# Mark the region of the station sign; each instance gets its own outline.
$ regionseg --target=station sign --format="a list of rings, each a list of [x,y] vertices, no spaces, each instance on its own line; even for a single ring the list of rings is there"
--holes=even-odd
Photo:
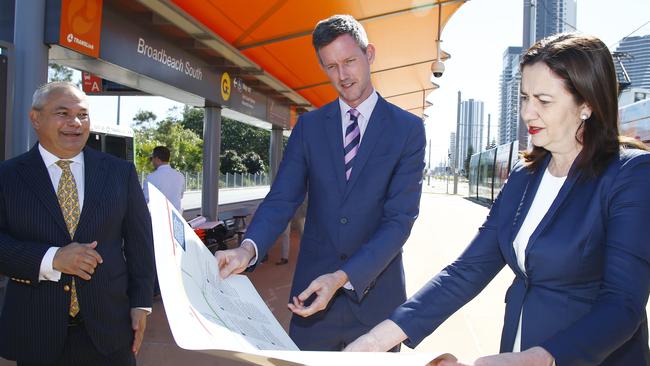
[[[92,24],[100,24],[99,41],[93,44],[98,52],[97,58],[110,66],[104,69],[111,71],[99,74],[105,79],[110,79],[110,72],[134,73],[161,82],[179,90],[193,94],[210,102],[286,128],[291,128],[291,118],[290,107],[272,100],[266,95],[252,88],[235,72],[227,72],[210,64],[153,29],[129,18],[110,5],[110,2],[105,2],[100,10],[101,17],[100,21]],[[88,13],[97,14],[91,2],[101,0],[55,0],[48,3],[46,31],[46,42],[61,45],[89,55],[69,45],[62,30],[65,14],[78,14],[79,6],[83,5]],[[88,79],[89,92],[96,93],[93,89],[100,86],[98,80]],[[133,90],[138,89],[139,85],[129,85],[123,77],[118,80]],[[51,4],[61,1],[61,11]],[[106,93],[106,84],[102,83],[102,93]]]
[[[102,18],[103,0],[61,0],[61,12],[59,28],[59,37],[60,45],[71,49],[88,56],[94,57],[98,57],[100,53],[100,36],[102,24]]]
[[[82,72],[82,90],[87,94],[96,94],[101,93],[103,89],[102,86],[103,79],[93,74],[86,72]]]
[[[82,90],[89,95],[110,95],[114,96],[119,95],[127,95],[131,96],[136,95],[149,95],[149,94],[133,88],[108,80],[102,78],[89,72],[83,71],[82,74]]]

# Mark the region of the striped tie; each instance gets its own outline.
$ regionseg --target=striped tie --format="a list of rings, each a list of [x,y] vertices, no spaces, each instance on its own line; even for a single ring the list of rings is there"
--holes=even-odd
[[[344,148],[345,170],[346,180],[350,179],[353,163],[359,147],[360,139],[360,131],[358,123],[359,112],[355,109],[349,109],[350,118],[350,122],[346,129]]]
[[[77,187],[75,180],[70,167],[72,161],[68,160],[60,160],[55,163],[61,168],[62,172],[57,191],[57,196],[62,213],[71,238],[72,240],[76,230],[80,215],[80,211]],[[74,277],[73,276],[70,288],[71,294],[71,300],[69,310],[69,315],[75,317],[79,312],[79,305]]]

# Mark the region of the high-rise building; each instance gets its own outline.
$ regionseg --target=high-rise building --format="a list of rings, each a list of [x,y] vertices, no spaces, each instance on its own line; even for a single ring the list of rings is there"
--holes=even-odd
[[[457,162],[459,169],[463,169],[466,158],[470,155],[484,150],[485,145],[483,142],[484,116],[484,103],[481,101],[471,99],[461,102],[460,115],[459,158]]]
[[[509,47],[504,51],[503,58],[503,69],[500,80],[500,111],[497,144],[502,144],[509,143],[517,139],[517,130],[519,123],[519,91],[520,77],[519,68],[520,56],[522,52],[522,47]]]
[[[455,131],[450,133],[449,152],[448,154],[449,158],[449,166],[452,167],[458,167],[456,156],[456,135]]]
[[[576,0],[537,0],[535,6],[535,41],[539,40],[543,38],[554,34],[576,30],[577,6]]]
[[[631,82],[631,87],[650,89],[650,34],[643,36],[633,36],[624,38],[617,47],[616,52],[621,52],[627,54],[632,57],[626,57],[621,60],[627,72]],[[617,72],[620,72],[620,66],[616,63]]]

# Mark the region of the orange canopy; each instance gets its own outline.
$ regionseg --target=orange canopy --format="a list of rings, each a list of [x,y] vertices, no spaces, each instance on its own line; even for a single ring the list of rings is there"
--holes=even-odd
[[[374,86],[383,97],[405,109],[421,116],[426,105],[425,98],[428,93],[438,87],[431,83],[431,63],[437,58],[436,43],[438,36],[438,13],[440,8],[440,30],[465,0],[330,0],[326,1],[276,0],[216,1],[170,0],[182,11],[228,43],[275,78],[299,94],[315,107],[320,107],[336,98],[336,92],[329,84],[326,76],[320,68],[311,43],[311,32],[318,21],[334,14],[349,14],[361,21],[377,51],[376,58],[371,70]]]

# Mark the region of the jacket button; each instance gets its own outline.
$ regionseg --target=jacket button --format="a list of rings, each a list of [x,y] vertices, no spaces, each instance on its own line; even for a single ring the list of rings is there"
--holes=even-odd
[[[340,256],[340,260],[344,261],[348,259],[346,258],[348,258],[346,254],[341,254]]]
[[[348,223],[348,218],[344,217],[340,218],[340,223],[345,225],[346,224]]]
[[[70,290],[70,286],[68,285],[64,285],[64,288],[63,288],[65,292],[69,292]]]

